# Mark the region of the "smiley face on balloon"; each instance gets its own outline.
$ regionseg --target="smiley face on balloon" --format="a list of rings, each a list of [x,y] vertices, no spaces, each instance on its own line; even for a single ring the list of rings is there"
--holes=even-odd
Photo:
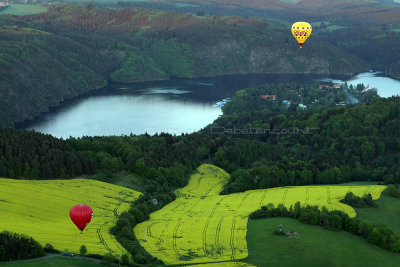
[[[82,204],[78,204],[71,208],[70,213],[70,217],[72,221],[77,227],[80,230],[82,235],[82,232],[88,224],[89,224],[93,217],[93,211],[91,207],[87,205]]]
[[[299,43],[301,49],[303,44],[311,34],[312,32],[312,28],[310,24],[306,22],[297,22],[293,24],[291,30],[293,35]]]

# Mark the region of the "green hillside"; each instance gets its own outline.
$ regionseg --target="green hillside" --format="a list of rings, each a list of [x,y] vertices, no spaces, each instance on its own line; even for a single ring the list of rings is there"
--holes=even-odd
[[[96,7],[92,5],[51,5],[47,13],[20,17],[0,15],[0,96],[0,126],[11,126],[15,123],[30,119],[67,99],[106,85],[108,80],[127,82],[162,79],[173,77],[194,77],[244,73],[323,73],[352,74],[369,69],[368,63],[326,43],[315,39],[301,50],[286,28],[264,21],[217,15],[213,16],[200,16],[182,13],[143,9],[111,9]]]
[[[374,223],[382,223],[386,225],[391,229],[397,234],[400,235],[400,199],[389,196],[386,189],[382,194],[381,198],[378,200],[376,202],[378,206],[377,208],[365,208],[357,211],[357,218],[368,221]]]
[[[353,266],[389,266],[393,267],[397,266],[400,259],[400,255],[386,251],[370,244],[359,237],[346,232],[337,232],[327,230],[318,226],[307,225],[290,218],[268,218],[268,219],[249,220],[247,240],[248,244],[249,256],[245,261],[256,266],[265,266],[265,261],[272,266],[340,266],[350,264]],[[284,229],[298,233],[299,238],[292,238],[274,235],[273,231],[277,229],[281,223]]]
[[[94,262],[90,260],[65,257],[59,256],[60,257],[55,257],[47,259],[38,260],[30,261],[32,262],[27,262],[9,263],[3,264],[4,266],[17,267],[21,266],[22,267],[45,267],[49,266],[56,267],[56,266],[63,267],[93,267],[104,266],[103,264]]]

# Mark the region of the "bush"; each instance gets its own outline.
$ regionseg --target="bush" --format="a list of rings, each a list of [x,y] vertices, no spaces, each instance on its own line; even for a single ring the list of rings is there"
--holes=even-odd
[[[122,265],[126,265],[129,266],[130,264],[130,260],[128,255],[127,254],[123,254],[121,258],[121,263]]]
[[[81,245],[80,250],[80,254],[83,255],[87,254],[87,249],[85,245]]]
[[[388,174],[384,175],[383,179],[385,184],[393,184],[395,183],[395,179],[393,174]]]
[[[98,254],[87,254],[86,257],[91,258],[102,260],[103,258],[103,256]]]
[[[345,198],[341,200],[341,202],[351,206],[354,208],[376,207],[377,207],[377,203],[373,202],[371,194],[366,194],[361,198],[357,196],[355,196],[352,192],[348,192],[345,196]]]
[[[110,254],[106,254],[102,259],[102,263],[106,265],[110,265],[114,263],[114,261],[118,260],[114,257],[114,256]]]
[[[398,185],[389,185],[388,188],[388,192],[389,196],[396,198],[400,198],[400,189]]]
[[[60,253],[60,251],[55,249],[52,245],[51,243],[46,243],[46,244],[43,249],[45,251],[43,252],[52,253]]]
[[[281,231],[277,229],[275,231],[274,229],[274,234],[280,236],[286,236],[286,233],[283,231]]]

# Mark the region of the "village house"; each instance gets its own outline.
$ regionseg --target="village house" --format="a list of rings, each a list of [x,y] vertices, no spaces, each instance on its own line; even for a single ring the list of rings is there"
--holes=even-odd
[[[261,95],[262,100],[263,99],[276,100],[277,96],[278,95]]]
[[[319,87],[319,89],[340,89],[341,87],[341,85],[339,84],[333,84],[332,86],[327,84],[320,84]]]
[[[366,86],[362,91],[362,92],[366,92],[372,89],[369,84],[368,86],[367,84],[367,88]]]

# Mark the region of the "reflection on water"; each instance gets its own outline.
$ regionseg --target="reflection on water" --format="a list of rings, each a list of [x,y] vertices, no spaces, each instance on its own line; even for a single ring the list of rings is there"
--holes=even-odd
[[[126,84],[112,84],[104,89],[92,92],[88,95],[65,101],[60,107],[52,109],[49,113],[40,116],[36,119],[19,126],[25,129],[31,129],[63,138],[87,136],[116,135],[142,134],[146,132],[152,134],[163,132],[168,132],[174,134],[191,133],[200,129],[211,123],[222,113],[221,108],[212,107],[217,102],[228,97],[232,97],[237,90],[255,86],[266,83],[283,83],[287,82],[312,83],[327,77],[320,75],[283,74],[252,74],[250,75],[234,75],[209,78],[183,79],[173,79],[166,81],[161,81]],[[335,82],[346,81],[352,84],[362,83],[378,88],[378,93],[382,96],[388,96],[400,91],[400,82],[386,77],[376,77],[377,73],[367,73],[356,76],[348,81],[349,77],[339,76],[332,76],[327,79]]]
[[[363,73],[356,76],[347,82],[349,84],[353,84],[351,85],[355,86],[362,83],[366,86],[369,85],[373,88],[377,88],[378,95],[382,97],[390,97],[394,95],[400,95],[400,81],[379,75],[382,72],[371,72],[369,73]]]
[[[69,136],[78,137],[86,135],[89,136],[104,135],[141,134],[146,132],[152,134],[163,132],[167,132],[175,134],[190,133],[199,130],[214,120],[222,113],[220,109],[213,108],[210,104],[198,102],[175,100],[170,98],[157,95],[112,95],[108,96],[93,96],[77,103],[67,110],[47,116],[45,120],[28,128],[44,133],[49,133],[57,137],[69,138]]]
[[[378,71],[376,72],[371,72],[361,73],[357,75],[346,81],[348,85],[356,86],[358,84],[363,84],[366,86],[370,86],[377,89],[378,95],[382,97],[389,97],[393,96],[400,95],[400,81],[383,76],[379,76],[383,73]],[[320,81],[330,82],[337,83],[344,83],[345,81],[338,79],[333,79],[327,78],[325,79],[321,79]]]

